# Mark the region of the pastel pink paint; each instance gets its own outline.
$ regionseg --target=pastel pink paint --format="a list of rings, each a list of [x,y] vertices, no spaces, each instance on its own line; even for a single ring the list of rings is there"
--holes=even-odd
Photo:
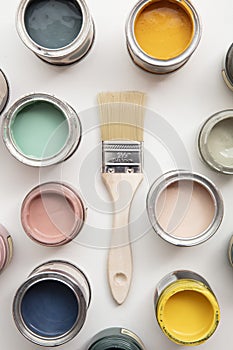
[[[26,197],[23,202],[21,210],[21,220],[24,230],[30,238],[39,243],[49,246],[55,246],[62,245],[69,242],[77,236],[83,225],[85,218],[85,212],[83,202],[75,191],[68,186],[60,183],[45,183],[33,189]]]

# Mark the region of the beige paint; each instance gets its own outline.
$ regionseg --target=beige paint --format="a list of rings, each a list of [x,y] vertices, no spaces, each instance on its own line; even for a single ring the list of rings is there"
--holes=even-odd
[[[215,208],[214,201],[209,192],[204,186],[191,180],[180,180],[170,185],[162,192],[157,201],[155,209],[155,213],[159,223],[163,230],[169,234],[176,237],[189,238],[194,237],[204,232],[212,222],[215,214]]]

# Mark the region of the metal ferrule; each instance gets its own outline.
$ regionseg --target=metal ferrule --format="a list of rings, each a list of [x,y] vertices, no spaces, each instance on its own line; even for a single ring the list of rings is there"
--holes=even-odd
[[[29,35],[26,28],[25,23],[25,12],[29,3],[33,0],[22,0],[18,8],[16,19],[16,25],[19,36],[26,46],[40,58],[45,61],[51,64],[58,65],[68,65],[73,63],[79,60],[85,56],[91,48],[94,41],[95,31],[94,23],[92,18],[88,7],[85,0],[76,0],[81,10],[83,18],[83,22],[82,27],[78,35],[73,42],[66,46],[56,49],[51,49],[43,47],[36,43]]]
[[[102,166],[103,164],[102,171],[104,173],[142,173],[143,157],[143,142],[129,141],[102,141]]]
[[[186,63],[197,47],[199,43],[201,36],[201,25],[200,18],[196,10],[190,1],[186,0],[170,0],[180,6],[187,7],[192,15],[193,25],[194,34],[190,44],[184,52],[177,56],[169,59],[158,59],[149,55],[143,51],[137,42],[134,31],[135,23],[137,17],[140,12],[149,5],[154,2],[156,2],[159,0],[140,0],[134,7],[131,12],[128,18],[126,25],[126,37],[127,47],[130,55],[134,63],[143,69],[149,72],[158,74],[162,74],[169,73],[178,69]]]
[[[13,315],[16,326],[23,336],[32,342],[41,346],[48,346],[52,347],[61,345],[71,340],[79,333],[85,322],[88,308],[91,298],[91,291],[89,283],[86,277],[81,270],[80,270],[74,265],[65,261],[54,260],[45,263],[39,266],[30,274],[28,278],[18,289],[14,298],[13,307]],[[62,335],[55,337],[47,337],[41,336],[28,328],[23,319],[21,312],[21,306],[24,296],[28,289],[37,283],[46,280],[52,281],[51,280],[60,282],[68,286],[73,292],[77,300],[79,313],[76,322],[70,330]]]

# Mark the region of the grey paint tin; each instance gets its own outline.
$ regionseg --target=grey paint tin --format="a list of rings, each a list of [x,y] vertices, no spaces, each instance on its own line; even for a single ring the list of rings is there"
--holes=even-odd
[[[216,113],[207,119],[203,124],[200,129],[198,136],[198,148],[201,159],[211,168],[219,173],[233,175],[233,141],[232,137],[233,129],[233,109],[228,109]]]
[[[8,101],[9,95],[9,85],[6,77],[2,70],[0,70],[0,114],[3,111]]]
[[[228,49],[224,58],[222,72],[223,78],[227,86],[233,91],[233,42]]]
[[[138,336],[129,330],[124,328],[109,328],[102,331],[95,335],[91,341],[91,345],[88,348],[88,350],[111,350],[115,349],[124,350],[145,350],[145,348],[142,342]]]
[[[26,46],[40,58],[48,63],[56,65],[67,65],[76,62],[85,56],[88,52],[93,44],[95,31],[93,21],[88,7],[85,0],[34,0],[21,0],[18,8],[16,22],[17,30],[20,37]],[[75,24],[75,21],[81,21],[80,28],[77,28],[78,24]],[[53,43],[57,40],[59,40],[58,44],[54,46]],[[72,25],[75,33],[70,33]],[[47,37],[47,42],[40,39]],[[66,34],[70,38],[65,40]]]
[[[24,283],[20,286],[15,295],[13,303],[13,315],[16,326],[23,336],[32,342],[41,346],[47,346],[51,347],[61,345],[71,340],[79,333],[85,322],[91,298],[91,289],[87,278],[82,271],[74,265],[66,261],[54,260],[45,263],[39,266],[32,272]]]
[[[81,122],[75,110],[67,103],[51,95],[43,93],[35,93],[24,96],[16,101],[3,116],[2,127],[2,135],[5,145],[10,153],[19,161],[27,165],[37,167],[43,167],[56,164],[66,160],[76,151],[81,140]]]
[[[128,50],[131,57],[134,63],[143,69],[152,73],[162,74],[169,73],[178,69],[185,64],[196,49],[199,43],[201,36],[201,27],[200,18],[197,12],[192,3],[187,0],[169,0],[164,2],[171,4],[183,9],[188,15],[192,21],[193,31],[193,35],[191,40],[187,48],[180,54],[176,56],[167,59],[157,58],[146,53],[141,47],[138,42],[136,38],[135,31],[135,24],[138,17],[142,12],[145,9],[154,4],[159,4],[160,1],[163,8],[164,4],[159,0],[139,0],[136,4],[131,11],[128,18],[126,25],[126,41]]]

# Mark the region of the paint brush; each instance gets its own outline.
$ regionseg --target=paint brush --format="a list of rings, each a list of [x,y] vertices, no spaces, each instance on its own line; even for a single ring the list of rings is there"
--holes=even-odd
[[[129,219],[130,207],[135,193],[143,178],[142,168],[143,152],[144,102],[145,104],[145,94],[137,91],[128,91],[124,92],[110,92],[98,94],[98,100],[100,112],[102,147],[102,179],[111,197],[113,205],[113,218],[111,242],[108,258],[108,280],[112,295],[115,300],[118,304],[122,304],[128,295],[132,277],[132,254],[130,242],[129,227]]]

